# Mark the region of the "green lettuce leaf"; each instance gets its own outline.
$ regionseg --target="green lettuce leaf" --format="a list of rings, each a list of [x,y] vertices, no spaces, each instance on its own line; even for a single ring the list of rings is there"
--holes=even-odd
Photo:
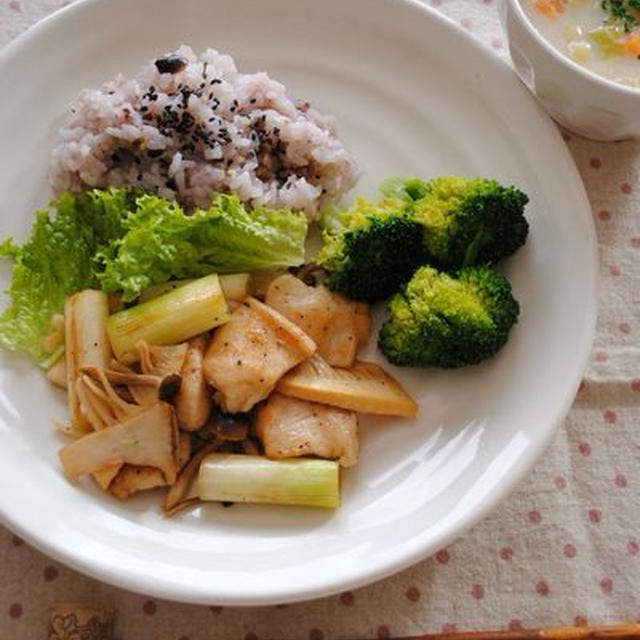
[[[138,198],[136,210],[128,215],[124,223],[127,233],[112,242],[97,255],[98,276],[102,289],[108,292],[122,291],[125,302],[133,300],[147,287],[173,279],[198,277],[211,273],[229,273],[267,268],[295,266],[304,263],[304,246],[307,230],[307,222],[304,215],[285,210],[270,210],[262,207],[248,212],[236,195],[216,195],[209,210],[197,210],[188,216],[177,204],[149,195]]]
[[[14,260],[13,278],[8,293],[12,303],[0,316],[0,345],[8,349],[27,351],[44,369],[52,364],[52,356],[42,348],[42,338],[49,333],[51,315],[62,312],[66,296],[87,288],[100,288],[109,293],[121,292],[125,301],[134,300],[147,287],[174,279],[197,277],[211,273],[243,272],[264,268],[296,266],[303,262],[307,223],[305,216],[286,210],[270,210],[263,208],[248,212],[235,195],[217,195],[208,210],[198,210],[189,216],[176,204],[156,196],[144,195],[121,189],[95,190],[76,195],[66,194],[50,203],[49,209],[37,212],[30,238],[20,247],[10,238],[0,244],[0,257]]]
[[[30,238],[20,247],[10,238],[0,244],[0,257],[14,260],[12,283],[8,291],[11,303],[0,316],[0,345],[8,349],[27,351],[43,368],[50,364],[50,355],[42,348],[42,338],[51,331],[49,324],[52,314],[63,312],[65,297],[82,289],[98,286],[93,266],[93,258],[98,249],[123,233],[122,218],[131,203],[128,193],[121,190],[97,191],[87,192],[78,196],[65,195],[51,202],[49,210],[37,211]]]

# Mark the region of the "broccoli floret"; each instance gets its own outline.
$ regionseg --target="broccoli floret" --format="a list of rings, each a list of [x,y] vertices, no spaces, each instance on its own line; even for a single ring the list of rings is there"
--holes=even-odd
[[[379,336],[379,347],[391,363],[403,366],[454,368],[478,363],[496,354],[507,340],[511,328],[517,320],[519,313],[519,303],[513,298],[509,281],[496,271],[487,266],[466,268],[453,275],[438,271],[430,266],[422,266],[414,275],[403,290],[391,299],[388,306],[390,317],[382,327]]]
[[[353,299],[371,302],[385,299],[397,291],[408,280],[419,265],[424,263],[423,233],[420,225],[406,217],[406,203],[396,199],[387,199],[375,204],[360,198],[354,207],[346,211],[331,211],[324,214],[322,221],[324,245],[316,260],[329,272],[325,284],[331,289],[344,294]]]
[[[410,202],[418,200],[425,196],[429,189],[429,183],[417,177],[412,177],[404,178],[397,176],[391,176],[383,181],[378,189],[384,197],[398,199]]]
[[[424,227],[424,241],[429,263],[441,269],[454,270],[469,266],[494,263],[512,254],[525,242],[528,231],[528,223],[524,216],[524,208],[529,198],[515,187],[506,187],[491,179],[449,176],[436,178],[426,182],[413,178],[397,181],[389,180],[383,186],[384,191],[406,200],[411,217]]]

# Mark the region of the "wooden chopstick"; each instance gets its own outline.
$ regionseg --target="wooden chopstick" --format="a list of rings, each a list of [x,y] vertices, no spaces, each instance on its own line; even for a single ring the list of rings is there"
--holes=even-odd
[[[531,629],[513,630],[479,631],[444,633],[405,637],[396,637],[389,640],[640,640],[640,623],[623,623],[614,625],[573,627],[558,627]]]

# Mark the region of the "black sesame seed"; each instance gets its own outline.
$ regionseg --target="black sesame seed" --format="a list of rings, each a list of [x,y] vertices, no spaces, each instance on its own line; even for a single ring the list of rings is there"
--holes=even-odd
[[[181,56],[173,54],[166,57],[155,60],[155,65],[159,73],[168,73],[173,74],[183,70],[187,65],[187,60]]]
[[[255,104],[257,101],[256,97],[249,100],[250,104]]]

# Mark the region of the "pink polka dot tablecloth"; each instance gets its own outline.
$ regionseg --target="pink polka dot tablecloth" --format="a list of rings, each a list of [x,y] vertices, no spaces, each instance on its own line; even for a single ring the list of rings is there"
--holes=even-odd
[[[379,583],[333,597],[295,605],[244,609],[183,605],[149,598],[120,590],[83,576],[45,557],[5,529],[0,528],[0,640],[35,640],[46,636],[49,606],[59,601],[90,601],[112,606],[117,610],[116,635],[117,640],[261,640],[265,638],[325,640],[332,638],[383,638],[468,629],[511,629],[556,625],[592,625],[640,619],[640,179],[640,143],[601,144],[565,134],[565,139],[585,183],[598,233],[601,264],[600,312],[596,339],[584,380],[567,420],[534,470],[499,509],[450,547],[439,550],[434,557]],[[470,32],[498,56],[507,56],[493,0],[431,0],[432,5]],[[5,44],[23,30],[66,2],[59,0],[0,0],[0,44]]]

